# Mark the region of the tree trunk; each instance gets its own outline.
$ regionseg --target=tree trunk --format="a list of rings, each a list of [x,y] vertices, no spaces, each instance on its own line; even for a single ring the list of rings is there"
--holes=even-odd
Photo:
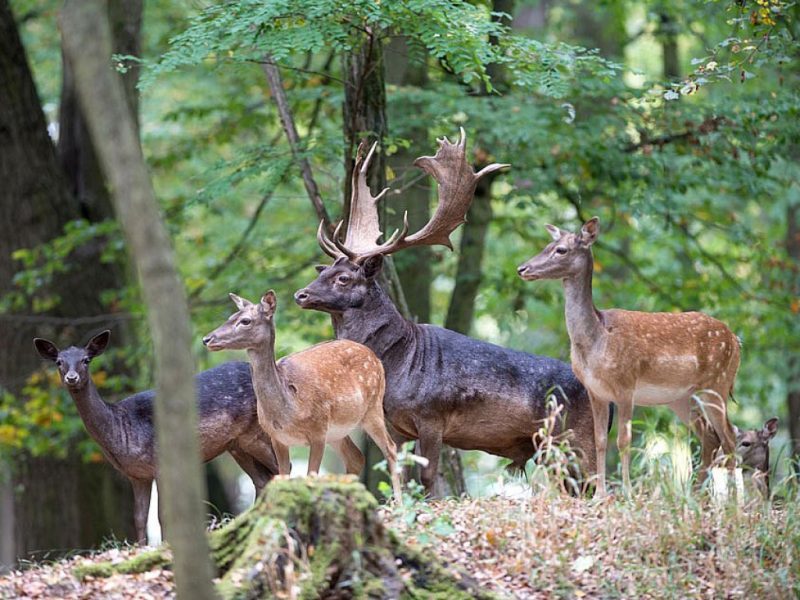
[[[409,232],[419,231],[430,219],[429,203],[431,188],[429,177],[425,177],[412,185],[407,183],[418,177],[422,172],[412,165],[416,157],[427,152],[427,147],[428,131],[426,126],[422,125],[402,131],[402,135],[413,140],[410,149],[401,148],[386,160],[398,180],[407,186],[400,195],[389,194],[386,201],[391,210],[386,215],[386,225],[387,233],[402,226],[404,212],[408,212]],[[395,264],[410,313],[417,322],[429,324],[431,317],[430,290],[432,279],[433,249],[427,245],[405,250],[396,257]],[[417,63],[409,59],[410,48],[404,36],[394,36],[388,44],[386,54],[386,82],[395,86],[425,88],[428,80],[427,67],[423,56]],[[395,103],[388,103],[389,123],[399,123],[408,115],[425,109],[421,106],[399,106]],[[396,127],[392,130],[396,137],[399,133]]]
[[[197,430],[193,359],[189,350],[191,336],[185,292],[178,279],[172,250],[141,152],[135,122],[128,106],[122,81],[110,68],[111,46],[107,15],[103,1],[71,0],[65,4],[61,20],[65,51],[73,68],[80,102],[103,170],[113,190],[115,210],[127,239],[130,254],[137,267],[154,342],[157,369],[156,424],[159,455],[159,485],[166,523],[166,536],[175,552],[175,579],[178,596],[188,598],[213,598],[212,571],[204,530],[203,485]]]
[[[468,335],[471,329],[474,313],[475,302],[482,278],[482,261],[485,250],[486,235],[492,218],[491,197],[491,183],[494,178],[490,175],[478,182],[474,199],[467,214],[467,221],[463,227],[455,284],[452,294],[445,323],[446,328]]]
[[[788,364],[787,391],[787,405],[789,420],[789,430],[792,452],[798,474],[800,474],[800,463],[798,459],[800,455],[800,359],[795,352],[790,351]],[[796,269],[794,278],[795,284],[792,292],[795,298],[800,298],[800,279],[796,276],[800,269],[800,205],[790,205],[787,209],[787,223],[786,246],[787,252],[792,262],[792,266]]]
[[[433,556],[410,548],[384,527],[376,514],[377,504],[361,485],[350,477],[273,480],[251,509],[209,536],[213,557],[221,576],[217,591],[226,599],[292,598],[370,598],[381,599],[410,598],[494,598],[493,594],[483,591],[480,585],[465,573],[455,572],[452,566],[444,565]],[[97,563],[75,568],[76,577],[106,577],[119,572],[142,572],[171,565],[167,549],[160,548],[121,563]]]
[[[387,133],[385,80],[382,45],[377,36],[368,31],[360,46],[344,56],[345,87],[345,97],[343,109],[345,183],[342,219],[348,220],[352,187],[351,176],[355,161],[355,151],[362,137],[366,137],[370,143],[377,141],[380,145]],[[368,182],[373,191],[381,191],[386,185],[386,155],[382,150],[373,157],[368,175]]]
[[[676,80],[680,78],[681,74],[679,54],[677,39],[677,26],[673,18],[667,14],[663,13],[659,15],[660,21],[659,33],[662,40],[663,61],[663,75],[665,80]]]
[[[10,254],[17,249],[35,247],[61,234],[65,223],[82,216],[79,204],[70,192],[69,180],[61,170],[13,16],[6,0],[0,0],[0,164],[0,190],[0,297],[13,291],[12,277],[19,266]],[[74,453],[65,460],[38,459],[25,455],[15,456],[16,473],[7,465],[1,493],[5,506],[2,563],[36,550],[48,551],[58,548],[92,547],[111,535],[123,539],[132,533],[132,501],[129,485],[120,479],[107,464],[83,464]],[[56,294],[63,300],[52,309],[33,318],[9,314],[0,315],[0,388],[16,395],[40,361],[31,348],[31,339],[39,334],[61,342],[74,343],[84,335],[71,325],[70,318],[99,315],[107,312],[99,298],[104,289],[120,287],[121,280],[105,276],[111,271],[94,259],[103,248],[96,246],[82,248],[67,260],[73,265],[70,275],[58,278],[43,294]],[[58,527],[46,526],[44,514],[73,514],[76,518],[62,520]],[[32,313],[31,298],[27,298],[20,312]]]

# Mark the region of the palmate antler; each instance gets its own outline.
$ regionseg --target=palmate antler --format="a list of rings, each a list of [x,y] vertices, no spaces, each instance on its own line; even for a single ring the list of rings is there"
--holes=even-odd
[[[349,225],[344,243],[340,241],[342,222],[338,224],[331,238],[327,236],[322,223],[319,228],[317,237],[322,250],[334,258],[345,256],[355,262],[361,262],[372,256],[380,254],[387,255],[408,247],[423,245],[443,245],[451,249],[450,234],[464,221],[478,182],[485,175],[509,166],[505,164],[492,163],[476,174],[466,159],[466,136],[462,127],[459,141],[453,144],[445,137],[438,139],[439,149],[433,157],[427,156],[416,159],[414,164],[427,172],[437,181],[439,202],[432,218],[420,231],[408,236],[407,213],[401,229],[395,231],[387,241],[381,244],[377,242],[381,235],[377,207],[377,203],[387,192],[388,188],[373,197],[366,180],[366,175],[376,144],[372,146],[368,154],[364,156],[365,142],[360,143],[354,170]]]

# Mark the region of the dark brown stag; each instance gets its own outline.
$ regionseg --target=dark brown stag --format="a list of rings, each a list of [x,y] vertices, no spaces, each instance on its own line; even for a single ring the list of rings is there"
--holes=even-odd
[[[415,245],[442,245],[452,248],[449,236],[464,220],[479,179],[508,165],[492,164],[475,173],[466,159],[466,140],[463,130],[456,144],[442,138],[436,156],[419,158],[414,162],[438,182],[439,203],[430,222],[419,231],[409,236],[407,223],[382,243],[376,204],[387,190],[373,196],[365,180],[374,145],[367,154],[364,143],[360,146],[353,175],[353,192],[348,232],[341,241],[341,223],[330,238],[321,225],[317,237],[323,251],[336,259],[331,267],[318,267],[318,278],[294,296],[300,307],[330,312],[337,338],[361,342],[374,351],[385,367],[387,382],[384,409],[393,428],[404,437],[419,440],[419,451],[428,461],[421,476],[426,489],[433,490],[442,442],[459,449],[477,449],[511,459],[514,467],[522,468],[535,452],[532,437],[545,417],[547,397],[552,394],[566,407],[564,428],[573,430],[573,445],[583,458],[585,472],[595,473],[592,415],[586,393],[567,364],[557,360],[507,349],[435,326],[414,324],[401,316],[377,280],[385,256]]]

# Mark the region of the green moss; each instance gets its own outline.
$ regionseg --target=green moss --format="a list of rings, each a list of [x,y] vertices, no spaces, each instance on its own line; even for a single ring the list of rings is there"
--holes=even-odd
[[[73,573],[77,579],[82,580],[89,576],[100,578],[110,576],[116,573],[125,574],[141,573],[158,568],[170,567],[171,561],[171,554],[166,546],[141,553],[119,563],[103,562],[80,565],[73,569]]]
[[[252,508],[221,528],[209,534],[210,549],[221,576],[217,589],[222,598],[233,600],[253,599],[285,595],[288,589],[300,590],[300,597],[309,600],[335,592],[362,599],[392,597],[448,599],[491,598],[469,579],[459,580],[432,557],[407,547],[376,518],[377,502],[353,476],[300,479],[277,479],[270,484]],[[75,568],[76,577],[106,577],[114,573],[137,573],[171,564],[169,550],[165,547],[143,553],[119,564],[99,563]]]

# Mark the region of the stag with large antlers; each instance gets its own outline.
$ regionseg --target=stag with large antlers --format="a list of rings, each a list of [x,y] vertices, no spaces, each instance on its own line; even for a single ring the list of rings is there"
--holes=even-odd
[[[414,163],[434,177],[438,184],[439,203],[428,225],[409,236],[407,224],[381,244],[376,203],[386,191],[373,196],[365,180],[373,147],[365,157],[365,145],[360,146],[353,175],[353,195],[347,236],[341,241],[341,224],[330,238],[321,227],[317,236],[322,249],[336,260],[332,266],[318,268],[318,279],[294,295],[300,307],[330,312],[337,338],[360,342],[372,349],[384,365],[387,381],[384,408],[389,422],[401,436],[419,440],[419,452],[429,461],[421,474],[426,490],[433,491],[442,443],[461,449],[476,449],[511,459],[513,467],[522,468],[535,452],[532,437],[546,415],[546,399],[551,392],[567,407],[564,427],[572,430],[572,443],[583,459],[584,473],[593,474],[595,470],[592,414],[586,393],[567,363],[500,347],[437,326],[415,324],[402,317],[378,282],[384,256],[415,245],[442,245],[452,248],[449,236],[464,220],[479,179],[508,165],[492,164],[475,173],[466,159],[466,141],[463,129],[458,143],[441,138],[436,156],[418,158]]]

